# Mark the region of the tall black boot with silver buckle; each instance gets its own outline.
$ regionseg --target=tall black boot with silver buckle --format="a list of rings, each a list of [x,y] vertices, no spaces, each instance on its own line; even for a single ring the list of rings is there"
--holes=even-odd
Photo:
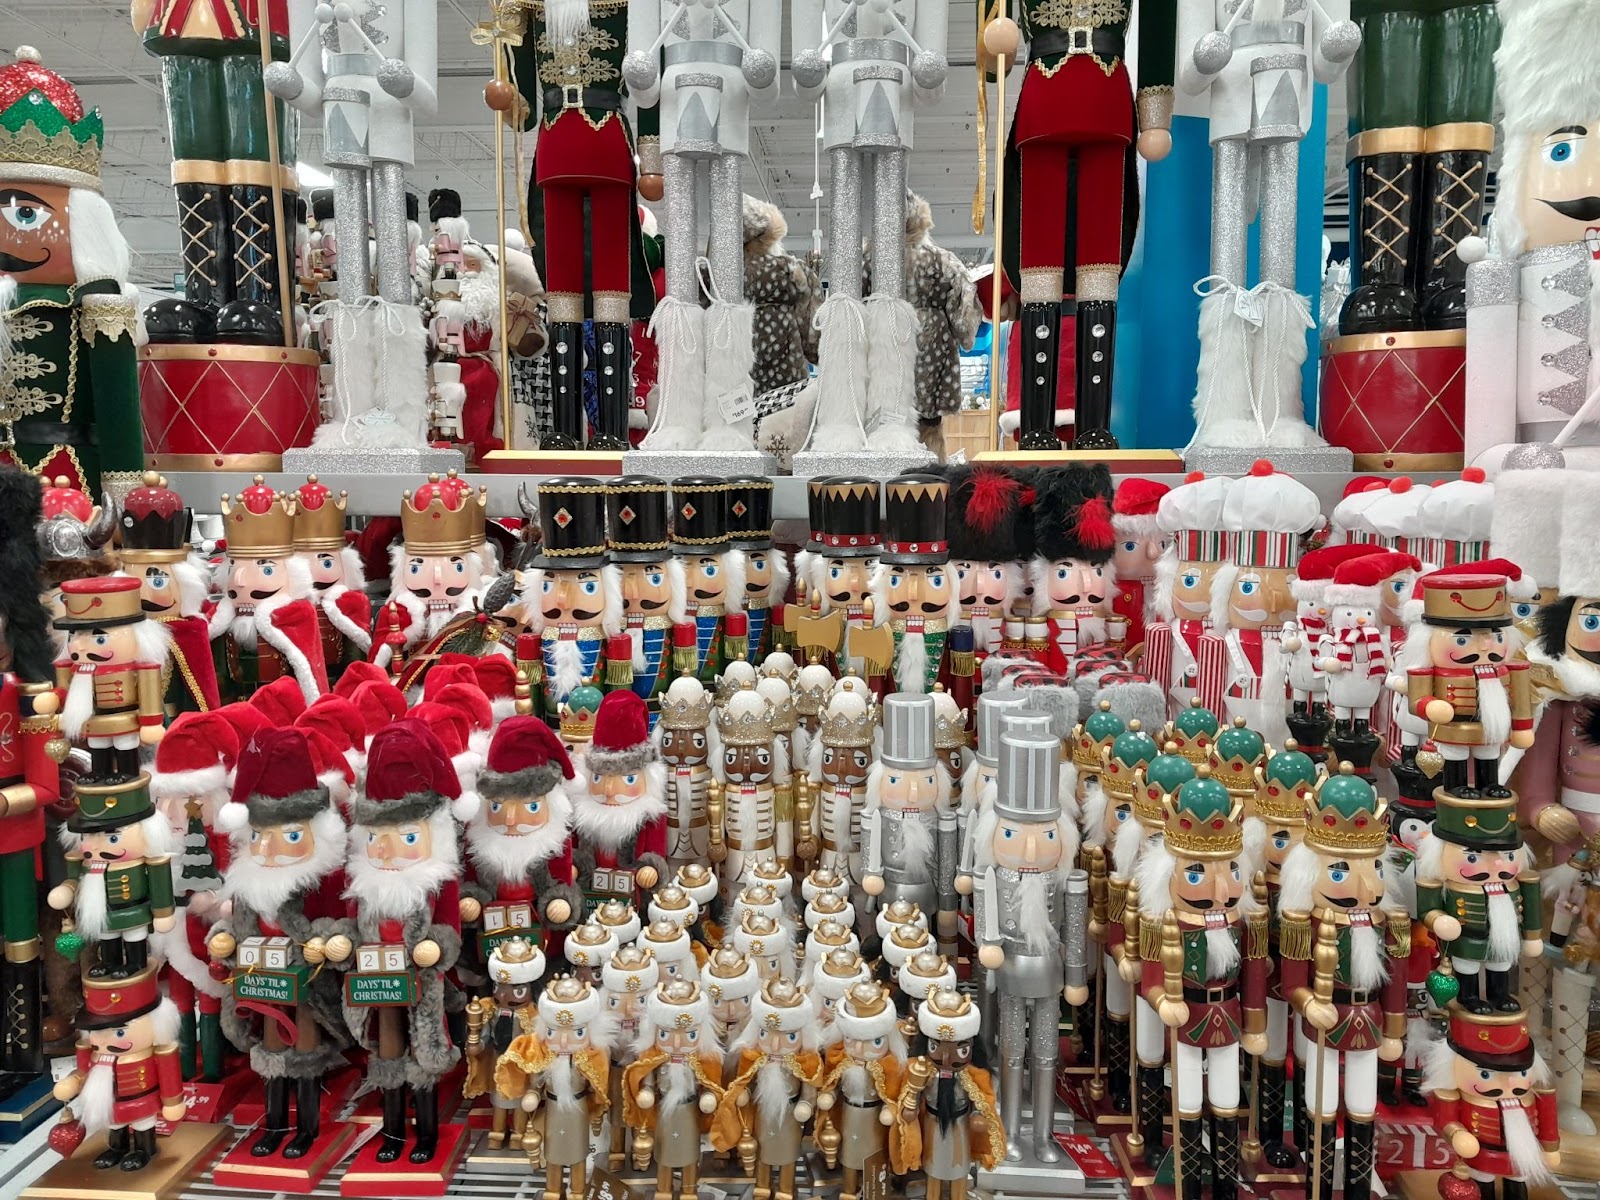
[[[598,397],[598,429],[589,444],[589,449],[615,451],[628,449],[628,425],[629,399],[632,389],[632,345],[630,328],[624,324],[598,321],[595,326],[595,339],[597,355],[596,374]]]
[[[1080,450],[1114,450],[1120,448],[1110,429],[1116,313],[1116,302],[1107,300],[1078,300],[1076,320],[1076,376],[1074,448]]]
[[[1060,343],[1060,304],[1028,303],[1022,305],[1017,327],[1022,338],[1019,360],[1021,375],[1018,439],[1019,448],[1028,451],[1048,451],[1061,449],[1061,444],[1055,430],[1055,416]]]
[[[585,417],[582,395],[583,349],[583,327],[581,322],[552,322],[549,326],[550,383],[552,399],[552,429],[541,438],[541,449],[573,451],[583,448]]]

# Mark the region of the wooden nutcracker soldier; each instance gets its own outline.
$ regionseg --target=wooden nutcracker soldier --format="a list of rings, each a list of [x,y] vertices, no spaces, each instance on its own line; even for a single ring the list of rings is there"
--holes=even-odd
[[[877,481],[837,476],[826,481],[822,488],[818,549],[809,562],[810,577],[804,579],[808,594],[827,623],[799,634],[802,645],[818,645],[830,654],[836,679],[852,673],[873,682],[892,652],[892,644],[885,650],[882,635],[874,636],[875,604],[871,597],[870,580],[882,548],[879,508],[881,486]]]
[[[1004,191],[1013,208],[998,217],[1010,223],[1003,242],[1018,253],[1005,267],[1021,296],[1022,359],[1037,365],[1024,374],[1019,447],[1025,450],[1058,450],[1055,422],[1061,299],[1070,294],[1077,296],[1075,415],[1076,447],[1091,450],[1116,449],[1110,426],[1118,287],[1139,205],[1133,151],[1149,162],[1164,158],[1171,148],[1174,3],[1141,4],[1138,17],[1139,71],[1135,81],[1123,55],[1133,12],[1122,4],[1082,12],[1044,0],[1019,0],[1014,6],[1028,44],[1027,65],[1008,139],[1011,177]],[[988,54],[1003,54],[1007,70],[1016,65],[1019,31],[1001,8],[1001,26],[982,38]]]
[[[298,489],[293,538],[294,552],[310,569],[325,664],[331,684],[336,684],[348,664],[368,659],[372,646],[372,605],[365,591],[366,581],[359,554],[345,539],[346,493],[342,491],[336,496],[313,475]]]
[[[668,862],[676,868],[706,859],[709,849],[709,831],[707,823],[707,800],[714,773],[711,764],[712,755],[720,756],[711,722],[713,708],[712,699],[698,679],[686,674],[673,681],[663,698],[659,721],[653,734],[666,770],[666,796],[668,807]]]
[[[158,744],[164,731],[163,672],[167,667],[169,638],[165,626],[146,617],[141,605],[139,581],[124,575],[64,581],[59,592],[63,612],[52,624],[65,635],[64,655],[55,662],[56,686],[62,694],[60,728],[67,740],[87,746],[91,757],[90,778],[98,782],[126,782],[140,777],[140,747]]]
[[[1208,679],[1209,692],[1201,695],[1197,664],[1200,643],[1209,628],[1211,579],[1231,556],[1231,542],[1225,530],[1223,511],[1232,480],[1194,472],[1161,499],[1156,517],[1161,531],[1173,539],[1173,544],[1157,563],[1154,607],[1158,620],[1147,628],[1144,672],[1168,691],[1174,709],[1180,713],[1198,695],[1208,712],[1221,712],[1222,698]]]
[[[1371,727],[1390,674],[1390,640],[1381,618],[1382,590],[1389,577],[1404,572],[1414,572],[1421,566],[1413,555],[1389,552],[1348,557],[1336,566],[1330,581],[1321,593],[1327,626],[1317,644],[1315,666],[1323,676],[1326,701],[1333,722],[1331,744],[1340,757],[1366,768],[1381,743]]]
[[[585,783],[573,798],[578,886],[589,896],[620,898],[637,903],[668,878],[666,770],[649,736],[646,704],[630,691],[608,693],[595,716],[593,744],[581,757]]]
[[[1112,522],[1115,541],[1113,552],[1113,610],[1126,624],[1125,646],[1130,656],[1139,653],[1144,644],[1144,627],[1154,619],[1154,586],[1157,563],[1167,548],[1168,540],[1159,528],[1157,516],[1160,503],[1171,487],[1158,481],[1134,477],[1125,479],[1117,485],[1112,508]]]
[[[223,592],[210,616],[210,631],[217,678],[224,701],[249,699],[258,688],[286,675],[294,679],[308,702],[328,689],[312,585],[304,562],[293,554],[293,531],[297,502],[292,495],[274,492],[259,476],[236,497],[221,497],[227,547]]]
[[[936,474],[912,474],[895,477],[884,485],[885,505],[881,551],[868,583],[876,621],[890,630],[893,640],[892,663],[881,684],[886,691],[926,693],[947,673],[946,641],[959,597],[949,565],[945,510],[948,499],[948,484]]]
[[[859,829],[866,798],[866,787],[874,758],[873,743],[878,711],[858,678],[841,679],[837,691],[829,701],[819,729],[809,746],[807,769],[815,796],[816,835],[819,842],[818,865],[840,872],[859,884],[861,877]]]
[[[1560,1166],[1560,1136],[1556,1114],[1556,1096],[1547,1084],[1548,1072],[1533,1043],[1526,1014],[1480,1015],[1453,1004],[1448,1009],[1448,1034],[1433,1043],[1429,1051],[1428,1083],[1434,1124],[1458,1158],[1453,1177],[1476,1183],[1480,1200],[1495,1200],[1497,1192],[1505,1200],[1526,1200],[1530,1188],[1554,1183],[1551,1172]],[[1440,1181],[1440,1196],[1461,1194],[1447,1189],[1448,1177]]]
[[[1443,791],[1460,799],[1504,799],[1512,794],[1500,779],[1500,758],[1507,745],[1525,750],[1534,743],[1530,680],[1527,661],[1511,658],[1507,636],[1511,621],[1507,588],[1521,571],[1497,560],[1488,571],[1472,565],[1431,573],[1416,580],[1423,604],[1420,622],[1407,636],[1428,639],[1430,664],[1407,671],[1408,708],[1433,726],[1432,739],[1444,757]],[[1474,765],[1469,786],[1468,759]]]
[[[981,1016],[971,998],[954,988],[934,985],[916,1007],[916,1030],[924,1042],[924,1054],[909,1062],[895,1129],[891,1134],[891,1146],[897,1133],[901,1143],[899,1159],[908,1169],[919,1165],[928,1178],[928,1200],[966,1200],[974,1166],[990,1172],[1004,1158],[1007,1141],[980,1037]]]
[[[711,952],[702,972],[701,984],[710,1000],[712,1025],[718,1044],[726,1048],[743,1026],[749,1015],[751,999],[761,987],[762,979],[755,963],[728,941]],[[732,1051],[725,1051],[724,1066],[736,1065],[737,1058]]]
[[[787,866],[795,861],[807,862],[815,858],[817,846],[810,834],[812,805],[809,781],[805,778],[803,760],[796,747],[799,718],[790,685],[782,675],[768,673],[763,663],[763,673],[756,683],[756,692],[772,707],[775,841],[776,862],[785,866],[784,880],[788,882]]]
[[[695,1197],[702,1137],[712,1131],[713,1117],[726,1123],[732,1114],[719,1111],[723,1073],[722,1045],[712,1012],[712,996],[698,983],[686,980],[664,980],[648,993],[638,1033],[638,1055],[621,1074],[625,1123],[635,1129],[634,1158],[653,1158],[656,1170],[656,1197],[671,1200],[674,1172],[678,1175],[680,1200]]]
[[[1030,565],[1034,589],[1034,616],[1044,618],[1048,634],[1043,663],[1054,675],[1066,676],[1082,651],[1101,644],[1124,645],[1126,636],[1125,622],[1114,612],[1110,560],[1114,542],[1112,515],[1113,490],[1108,469],[1103,464],[1092,467],[1069,466],[1040,474],[1035,510],[1038,553]]]
[[[827,1049],[818,1101],[821,1111],[815,1138],[826,1154],[831,1143],[844,1173],[840,1199],[862,1195],[864,1174],[890,1155],[890,1127],[894,1125],[907,1076],[905,1042],[889,987],[865,980],[851,985],[835,1009],[832,1029],[837,1038]],[[910,1166],[902,1159],[888,1163],[894,1172],[904,1174]],[[896,1148],[903,1148],[903,1139],[896,1139]]]
[[[218,812],[218,825],[233,834],[234,855],[224,876],[225,894],[232,904],[207,937],[210,958],[232,971],[231,994],[224,1000],[223,1029],[231,1042],[250,1051],[251,1071],[265,1081],[265,1113],[260,1133],[249,1145],[251,1158],[303,1159],[319,1141],[323,1077],[343,1063],[341,1052],[350,1042],[342,1011],[338,975],[321,971],[325,945],[344,916],[346,825],[327,789],[317,782],[308,736],[299,730],[267,728],[253,736],[241,752],[231,801]],[[297,1111],[292,1136],[289,1115],[291,1094]]]
[[[773,646],[774,627],[771,616],[784,606],[790,582],[790,573],[786,552],[774,545],[772,508],[773,484],[769,478],[737,476],[728,478],[728,510],[732,549],[744,555],[744,593],[741,607],[747,618],[747,658],[751,663],[761,664]]]
[[[351,916],[341,922],[324,947],[327,960],[345,974],[344,1013],[351,1033],[369,1054],[367,1080],[383,1094],[381,1131],[352,1169],[378,1167],[404,1157],[415,1166],[450,1162],[462,1130],[454,1126],[440,1127],[436,1088],[459,1057],[445,1020],[446,978],[460,957],[460,823],[472,813],[463,803],[460,781],[436,735],[421,721],[407,717],[382,728],[369,745],[364,789],[350,803],[351,837],[346,867]],[[407,1090],[414,1109],[414,1123],[408,1135]]]
[[[606,1161],[610,1170],[621,1170],[627,1161],[631,1145],[648,1164],[649,1139],[641,1147],[638,1131],[623,1122],[624,1073],[634,1062],[639,1052],[639,1032],[648,999],[665,975],[655,953],[660,943],[649,940],[647,928],[635,942],[620,946],[606,961],[599,971],[599,981],[612,1031],[610,1041],[609,1109],[613,1118],[609,1123],[609,1150]]]
[[[652,731],[658,721],[662,698],[672,680],[672,628],[686,619],[686,589],[683,562],[671,553],[668,523],[668,485],[664,480],[642,475],[627,475],[606,483],[606,551],[609,563],[602,574],[616,577],[611,587],[621,598],[621,629],[631,644],[632,689],[649,704]]]
[[[1157,893],[1164,877],[1167,908],[1156,937],[1143,939],[1150,952],[1143,955],[1142,991],[1172,1035],[1175,1090],[1177,1171],[1185,1200],[1199,1200],[1208,1166],[1212,1177],[1211,1196],[1224,1200],[1236,1196],[1239,1175],[1241,1051],[1257,1055],[1266,1049],[1267,913],[1261,909],[1245,919],[1241,904],[1249,884],[1242,806],[1219,781],[1203,773],[1166,796],[1164,840],[1140,871],[1141,895]],[[1209,1157],[1202,1141],[1202,1124],[1209,1124]]]
[[[671,538],[672,553],[681,561],[686,583],[686,617],[695,629],[695,659],[690,669],[704,683],[712,687],[723,669],[748,651],[747,635],[737,629],[744,622],[743,611],[746,584],[744,552],[733,548],[729,522],[730,495],[725,480],[706,476],[687,476],[674,479],[671,486],[672,519]]]
[[[488,1094],[492,1112],[487,1144],[490,1148],[526,1149],[530,1139],[537,1150],[540,1134],[528,1129],[530,1116],[517,1101],[499,1092],[494,1078],[498,1062],[518,1037],[530,1031],[537,1018],[536,985],[545,973],[546,957],[537,945],[514,934],[497,943],[487,959],[487,979],[492,989],[488,997],[467,1001],[467,1039],[465,1048],[469,1075],[462,1094],[466,1099]]]
[[[974,721],[974,753],[966,765],[961,784],[961,807],[958,818],[961,836],[961,852],[957,870],[957,890],[963,894],[970,894],[973,888],[976,822],[979,816],[992,807],[997,787],[1000,751],[1000,737],[1005,718],[1023,713],[1027,706],[1027,698],[1016,690],[1000,691],[988,690],[978,697]]]
[[[1387,846],[1387,803],[1345,763],[1339,773],[1320,780],[1307,807],[1303,843],[1292,850],[1282,865],[1278,906],[1282,992],[1296,1017],[1295,1062],[1306,1069],[1302,1095],[1311,1127],[1306,1166],[1320,1195],[1335,1195],[1335,1128],[1341,1112],[1344,1118],[1345,1164],[1342,1194],[1360,1200],[1370,1196],[1379,1063],[1399,1060],[1406,1034],[1406,960],[1409,956],[1410,916],[1401,909],[1385,909],[1380,863]]]
[[[100,174],[103,126],[99,110],[86,111],[74,86],[45,66],[33,47],[17,46],[16,61],[0,69],[0,209],[8,213],[2,267],[5,287],[0,297],[0,328],[14,349],[0,384],[0,461],[20,466],[48,479],[63,477],[95,497],[107,492],[118,499],[140,480],[144,463],[135,357],[136,291],[129,283],[130,250],[102,193]]]
[[[732,901],[749,868],[760,862],[776,862],[775,770],[775,734],[772,705],[748,683],[716,711],[715,717],[720,753],[712,762],[715,777],[708,786],[707,800],[708,854],[722,876],[723,900]]]
[[[1024,486],[1015,473],[997,465],[949,466],[950,495],[946,505],[946,534],[958,605],[957,626],[966,625],[972,630],[975,668],[981,670],[983,661],[1002,646],[1005,619],[1020,586],[1014,528],[1022,503]]]

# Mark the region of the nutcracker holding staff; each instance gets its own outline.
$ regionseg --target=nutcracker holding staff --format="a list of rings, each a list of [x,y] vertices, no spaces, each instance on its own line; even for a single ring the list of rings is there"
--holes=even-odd
[[[973,1166],[992,1171],[1004,1156],[1007,1138],[995,1100],[992,1079],[982,1055],[981,1018],[972,999],[956,990],[953,985],[933,984],[916,1008],[916,1031],[925,1042],[924,1054],[908,1063],[908,1080],[902,1092],[898,1132],[904,1140],[900,1158],[908,1167],[919,1163],[927,1177],[929,1200],[966,1200]]]
[[[487,1143],[492,1150],[507,1144],[512,1150],[528,1148],[531,1157],[542,1146],[542,1134],[528,1129],[530,1115],[518,1101],[501,1093],[494,1079],[499,1058],[508,1051],[515,1040],[528,1030],[537,1018],[535,986],[544,975],[546,959],[539,947],[520,937],[511,936],[497,943],[487,959],[487,977],[493,989],[488,997],[467,1001],[467,1040],[468,1078],[462,1093],[465,1098],[488,1094],[493,1112]]]

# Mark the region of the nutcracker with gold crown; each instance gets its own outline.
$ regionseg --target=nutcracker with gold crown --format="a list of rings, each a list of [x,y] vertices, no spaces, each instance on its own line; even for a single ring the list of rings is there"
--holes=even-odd
[[[707,792],[708,854],[722,876],[723,900],[732,901],[748,868],[758,862],[776,862],[775,771],[775,735],[772,705],[748,683],[730,696],[726,704],[716,710],[715,719],[720,752],[712,762],[714,775]]]
[[[209,621],[216,673],[224,701],[248,699],[256,689],[286,675],[294,678],[308,702],[328,689],[312,586],[306,564],[293,554],[293,535],[297,502],[292,494],[274,492],[259,476],[236,497],[221,497],[227,549],[223,573],[223,590]]]
[[[628,475],[607,481],[605,487],[607,564],[602,573],[610,590],[621,596],[621,631],[630,640],[632,689],[649,704],[652,730],[658,719],[663,696],[672,680],[672,628],[686,619],[686,589],[683,562],[671,553],[668,520],[668,483],[646,475]]]
[[[892,1135],[907,1074],[905,1038],[900,1028],[890,989],[878,982],[864,981],[852,984],[834,1010],[833,1029],[837,1037],[824,1054],[824,1072],[818,1095],[819,1115],[815,1139],[826,1155],[832,1144],[844,1173],[840,1200],[856,1200],[863,1192],[864,1174],[886,1158],[891,1172],[904,1175],[913,1167],[904,1160],[905,1138]]]
[[[744,559],[744,590],[740,607],[747,617],[747,659],[758,666],[773,647],[773,635],[779,631],[772,624],[772,614],[784,605],[790,582],[790,573],[786,552],[773,544],[773,484],[769,478],[734,476],[727,479],[728,496],[727,502],[731,549],[742,554]]]
[[[201,566],[192,557],[190,538],[191,515],[180,496],[157,473],[147,472],[140,485],[129,492],[120,510],[121,560],[124,571],[140,580],[141,606],[146,616],[162,625],[170,636],[164,704],[169,718],[181,713],[216,709],[221,704],[204,606],[208,599],[208,582]]]
[[[465,1048],[469,1074],[463,1090],[464,1099],[488,1094],[492,1112],[487,1144],[491,1149],[529,1150],[531,1159],[542,1135],[528,1129],[530,1116],[516,1099],[505,1095],[496,1087],[494,1077],[498,1063],[517,1038],[531,1032],[538,1017],[536,987],[544,974],[547,960],[538,945],[514,934],[497,943],[487,959],[487,978],[492,989],[488,997],[467,1001],[467,1040]]]
[[[810,742],[806,767],[815,799],[816,835],[819,843],[818,866],[829,867],[859,884],[861,877],[859,829],[866,798],[866,788],[874,758],[873,744],[878,712],[861,681],[852,677],[841,680],[828,702],[819,730]]]
[[[542,1155],[546,1174],[545,1193],[554,1200],[576,1200],[585,1195],[587,1165],[594,1139],[593,1131],[608,1109],[610,1062],[607,1048],[615,1030],[598,987],[570,976],[557,975],[548,982],[538,999],[538,1017],[532,1028],[516,1037],[495,1066],[496,1089],[506,1100],[518,1102],[525,1113],[543,1111]]]
[[[573,799],[578,885],[588,896],[621,898],[638,904],[668,877],[666,770],[648,735],[646,704],[630,691],[608,693],[596,713],[592,746],[581,755],[581,768],[586,780]]]
[[[706,859],[709,849],[707,802],[714,773],[711,763],[714,755],[720,761],[721,753],[712,724],[713,700],[699,680],[688,674],[675,679],[662,698],[659,720],[652,735],[666,769],[666,787],[668,839],[666,858],[676,868]]]
[[[99,110],[86,111],[75,87],[41,63],[37,50],[19,45],[14,62],[0,70],[0,210],[7,218],[0,248],[0,333],[9,349],[0,378],[0,458],[50,479],[63,476],[92,494],[119,497],[139,481],[144,464],[135,353],[136,291],[129,283],[130,249],[103,194],[100,175],[103,127]]]
[[[360,556],[345,540],[346,492],[335,494],[313,474],[298,488],[293,541],[294,552],[310,569],[325,664],[331,684],[336,684],[348,664],[367,659],[371,651],[373,615]]]
[[[621,946],[605,962],[598,973],[607,1013],[611,1022],[609,1094],[609,1150],[605,1161],[611,1171],[623,1170],[631,1147],[647,1160],[651,1141],[624,1120],[624,1072],[633,1064],[639,1051],[639,1032],[647,1001],[659,983],[667,977],[655,951],[664,945],[676,949],[670,938],[670,929],[662,929],[663,940],[651,940],[646,929],[637,941]]]
[[[1202,638],[1209,632],[1211,581],[1222,565],[1231,559],[1231,541],[1225,530],[1223,513],[1232,479],[1193,472],[1163,497],[1157,510],[1157,526],[1174,541],[1156,564],[1154,607],[1157,620],[1147,627],[1144,673],[1167,690],[1174,708],[1181,712],[1196,695],[1209,712],[1221,713],[1223,698],[1217,688],[1221,677],[1214,671],[1203,693],[1197,664]]]
[[[901,1161],[911,1169],[919,1165],[928,1179],[928,1200],[966,1200],[974,1166],[990,1172],[1005,1158],[1007,1140],[981,1040],[981,1017],[971,998],[954,988],[934,981],[915,1009],[915,1030],[924,1042],[923,1053],[910,1061],[891,1140],[897,1135],[901,1142]]]
[[[881,684],[886,691],[926,693],[947,674],[946,638],[957,609],[958,594],[949,563],[945,510],[948,498],[948,483],[938,475],[909,473],[887,481],[883,486],[885,501],[881,551],[868,583],[876,621],[890,630],[893,641],[892,663]]]
[[[606,487],[599,479],[572,477],[543,481],[538,489],[539,519],[542,537],[522,587],[530,631],[519,640],[517,658],[527,670],[537,698],[535,712],[553,725],[574,691],[600,677],[605,640],[620,631],[623,607],[622,594],[606,579]]]
[[[626,1124],[636,1130],[634,1159],[653,1158],[656,1172],[656,1196],[661,1200],[672,1198],[674,1173],[678,1175],[680,1200],[696,1197],[702,1137],[712,1132],[713,1121],[737,1120],[730,1111],[719,1109],[723,1077],[722,1044],[712,1012],[712,997],[699,983],[679,979],[661,981],[647,996],[637,1038],[637,1056],[622,1072],[622,1100]]]
[[[1267,915],[1264,909],[1245,915],[1242,902],[1251,884],[1245,845],[1242,804],[1220,782],[1203,772],[1164,797],[1165,837],[1140,871],[1141,894],[1164,892],[1167,908],[1154,937],[1145,938],[1141,990],[1171,1034],[1175,1095],[1177,1172],[1184,1200],[1199,1200],[1208,1166],[1213,1180],[1209,1195],[1224,1200],[1236,1197],[1240,1166],[1240,1113],[1241,1051],[1257,1056],[1266,1050]],[[1202,1140],[1202,1124],[1209,1124],[1209,1156]]]
[[[1406,972],[1411,930],[1409,913],[1384,907],[1382,860],[1388,844],[1387,803],[1345,762],[1336,773],[1320,780],[1307,804],[1304,837],[1282,863],[1277,901],[1281,989],[1295,1019],[1295,1065],[1304,1069],[1302,1096],[1310,1127],[1305,1166],[1321,1196],[1335,1195],[1335,1133],[1342,1113],[1345,1143],[1343,1195],[1359,1200],[1370,1196],[1379,1063],[1399,1060],[1407,1031]]]

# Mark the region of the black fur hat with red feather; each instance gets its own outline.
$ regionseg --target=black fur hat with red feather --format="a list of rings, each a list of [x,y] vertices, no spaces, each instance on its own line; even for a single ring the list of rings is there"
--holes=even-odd
[[[947,535],[950,559],[983,562],[1008,562],[1024,557],[1018,538],[1018,529],[1023,522],[1032,486],[1020,478],[1017,472],[1000,465],[982,463],[951,465],[945,469],[950,488],[947,509]]]
[[[1114,487],[1109,468],[1102,463],[1090,465],[1072,465],[1039,470],[1036,483],[1035,522],[1037,537],[1037,556],[1050,562],[1074,559],[1103,564],[1111,559],[1115,541],[1113,521]]]

